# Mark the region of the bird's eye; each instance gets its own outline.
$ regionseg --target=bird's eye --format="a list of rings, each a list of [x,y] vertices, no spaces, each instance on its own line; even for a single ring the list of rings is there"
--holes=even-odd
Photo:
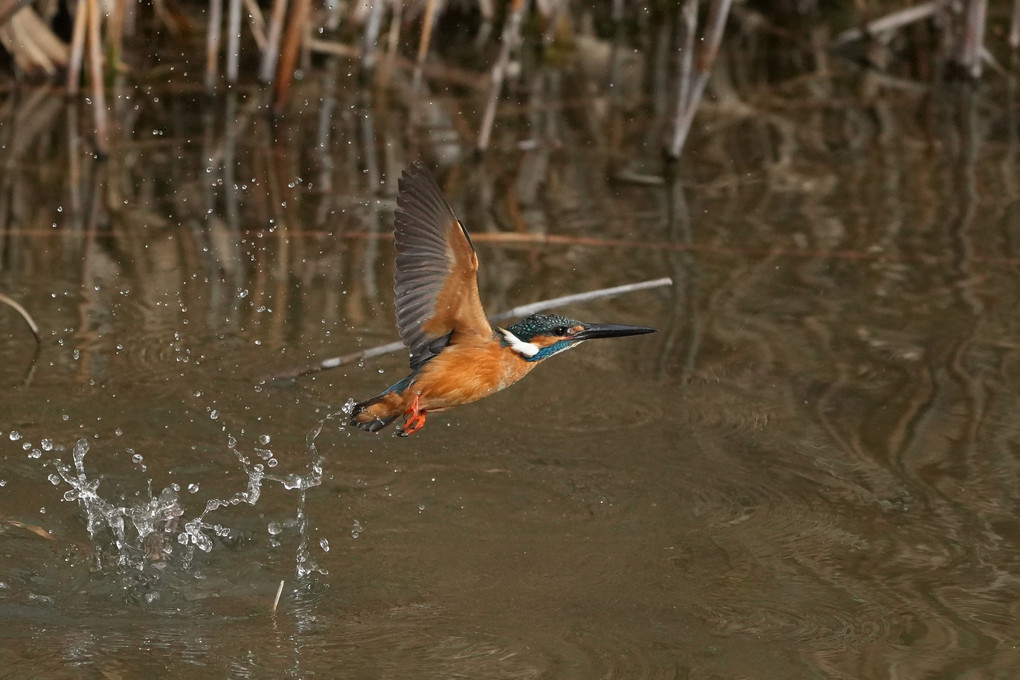
[[[564,336],[568,335],[569,329],[565,326],[558,326],[553,329],[554,334],[557,336]]]

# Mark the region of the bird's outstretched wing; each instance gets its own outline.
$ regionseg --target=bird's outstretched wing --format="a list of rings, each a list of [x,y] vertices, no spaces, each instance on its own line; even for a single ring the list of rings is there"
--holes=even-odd
[[[489,337],[493,333],[480,302],[477,280],[478,260],[468,233],[457,219],[432,175],[417,161],[404,171],[399,179],[394,233],[396,250],[395,301],[397,324],[402,340],[409,350],[411,369],[417,369],[452,343],[474,336]]]

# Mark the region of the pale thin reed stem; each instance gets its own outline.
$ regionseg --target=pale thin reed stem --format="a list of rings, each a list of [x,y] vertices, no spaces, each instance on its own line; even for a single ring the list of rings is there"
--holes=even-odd
[[[85,2],[77,4],[72,36],[70,60],[68,66],[68,72],[67,91],[69,96],[76,96],[79,91],[87,31],[89,11]]]
[[[288,6],[288,0],[273,0],[266,39],[266,44],[263,49],[259,72],[259,81],[268,84],[273,82],[274,76],[280,53],[280,46],[284,23]]]
[[[490,321],[497,322],[518,317],[522,317],[552,308],[648,289],[672,285],[673,281],[669,278],[661,278],[653,280],[628,284],[554,298],[514,308],[489,317]],[[406,349],[402,342],[396,341],[357,352],[327,359],[306,366],[279,372],[265,377],[263,381],[286,379],[291,379],[358,362]]]
[[[102,156],[106,156],[108,148],[108,132],[104,80],[104,62],[101,45],[101,10],[99,6],[99,0],[88,0],[89,16],[89,34],[88,39],[91,87],[93,99],[92,103],[96,129],[96,144],[97,152]]]
[[[232,85],[237,83],[239,74],[239,67],[242,12],[242,0],[229,0],[227,31],[227,49],[225,73],[227,82]]]
[[[218,60],[221,38],[223,7],[223,0],[210,0],[206,47],[206,57],[205,88],[207,92],[213,92],[218,75]]]
[[[488,100],[484,111],[482,124],[477,144],[477,151],[484,152],[488,147],[494,122],[496,108],[502,89],[510,56],[518,41],[524,14],[528,6],[528,0],[514,0],[510,15],[503,33],[500,54],[492,70]]]

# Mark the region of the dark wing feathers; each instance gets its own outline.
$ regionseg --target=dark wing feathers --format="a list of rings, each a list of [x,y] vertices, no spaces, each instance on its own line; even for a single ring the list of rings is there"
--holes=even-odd
[[[457,219],[432,175],[419,163],[413,163],[399,178],[394,230],[396,251],[395,300],[397,324],[402,340],[409,350],[412,369],[417,369],[438,353],[449,343],[466,334],[482,334],[486,337],[492,333],[480,302],[477,284],[477,258],[467,232]]]

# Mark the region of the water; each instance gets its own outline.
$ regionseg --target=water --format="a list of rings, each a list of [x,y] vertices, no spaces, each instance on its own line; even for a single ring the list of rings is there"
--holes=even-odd
[[[556,124],[538,129],[508,119],[488,160],[449,167],[445,182],[456,211],[476,236],[484,301],[492,312],[556,295],[670,275],[677,285],[561,310],[586,320],[658,326],[659,334],[586,344],[488,400],[429,418],[425,430],[405,440],[342,429],[342,408],[404,376],[405,360],[396,354],[287,381],[266,376],[393,340],[389,227],[393,187],[359,168],[382,168],[391,182],[403,163],[431,149],[407,146],[399,111],[341,95],[324,134],[318,111],[301,105],[272,125],[243,93],[205,108],[187,93],[161,92],[175,123],[156,141],[123,135],[107,164],[74,158],[84,172],[70,174],[65,117],[39,118],[42,156],[13,158],[0,231],[0,289],[32,311],[44,334],[39,352],[18,316],[0,308],[0,609],[6,622],[0,656],[7,677],[247,677],[704,678],[1007,678],[1017,670],[1018,534],[1017,330],[1016,152],[1005,94],[951,94],[922,102],[902,93],[859,102],[849,87],[839,102],[776,109],[770,117],[730,117],[719,109],[696,125],[681,183],[606,182],[610,155],[623,151],[635,170],[657,167],[643,112],[627,113],[611,149],[588,137],[604,102],[566,99],[545,110]],[[507,243],[489,235],[519,228],[564,238]],[[373,117],[378,138],[361,144],[365,115]],[[471,107],[451,96],[435,106]]]

